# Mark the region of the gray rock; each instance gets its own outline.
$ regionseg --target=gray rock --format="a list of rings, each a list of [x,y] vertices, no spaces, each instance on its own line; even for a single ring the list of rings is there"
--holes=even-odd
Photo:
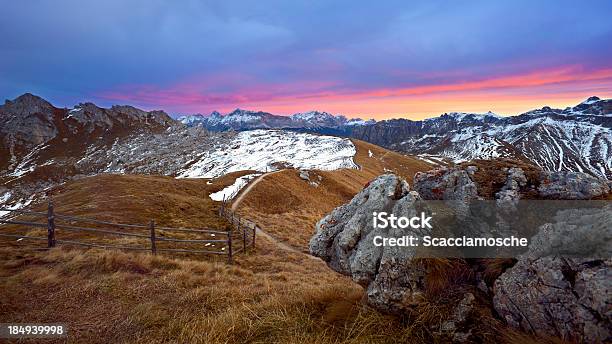
[[[474,290],[480,289],[493,298],[493,307],[509,325],[544,336],[558,336],[565,339],[592,342],[610,341],[612,311],[611,300],[612,231],[612,206],[602,209],[577,209],[560,211],[554,218],[554,222],[543,225],[532,239],[529,251],[518,257],[518,262],[499,277],[490,289],[481,277],[474,279]],[[446,168],[419,174],[415,177],[415,187],[419,192],[409,191],[407,184],[394,175],[386,175],[379,177],[347,204],[341,206],[317,223],[316,232],[310,243],[310,252],[326,261],[331,268],[350,277],[365,288],[368,304],[382,311],[401,314],[408,312],[425,297],[425,280],[428,271],[418,258],[415,247],[375,247],[372,243],[373,236],[397,237],[410,234],[420,237],[431,234],[427,231],[383,229],[374,228],[371,222],[372,212],[387,211],[399,216],[413,216],[428,207],[422,198],[436,200],[450,200],[459,205],[478,199],[477,186],[467,171],[456,168]],[[540,193],[551,197],[586,198],[606,191],[607,183],[598,181],[585,174],[553,173],[548,175],[548,185],[540,188]],[[505,186],[496,194],[497,205],[507,210],[499,220],[506,221],[514,216],[511,205],[521,197],[520,190],[528,185],[525,174],[521,168],[508,168]],[[473,334],[462,326],[471,313],[473,298],[467,296],[458,304],[452,318],[440,324],[440,334],[447,340],[456,342],[469,341]],[[558,254],[589,253],[598,258],[559,258]]]
[[[504,206],[507,204],[512,204],[516,202],[520,197],[519,189],[527,184],[527,180],[523,170],[521,168],[513,167],[507,170],[508,175],[507,178],[506,183],[499,192],[496,193],[495,197],[499,206]]]
[[[522,169],[517,167],[511,167],[513,168],[505,169],[507,176],[506,182],[500,191],[495,194],[496,206],[498,210],[497,215],[497,233],[501,235],[508,236],[516,234],[513,230],[511,224],[516,216],[520,216],[517,213],[517,206],[521,197],[520,190],[527,185],[527,179]]]
[[[466,168],[466,172],[471,175],[475,175],[473,174],[478,171],[478,167],[473,165],[471,165]]]
[[[304,180],[306,181],[310,181],[310,179],[309,172],[304,170],[300,170],[299,173],[299,177]]]
[[[601,260],[568,259],[548,257],[534,259],[522,259],[513,267],[500,276],[495,282],[493,303],[496,310],[506,321],[509,325],[543,336],[558,336],[566,340],[573,340],[589,342],[609,342],[612,338],[610,332],[612,325],[612,290],[611,259]]]
[[[544,172],[542,181],[538,189],[540,196],[550,199],[562,199],[566,200],[585,199],[589,199],[603,195],[610,192],[610,187],[607,181],[594,177],[584,173],[563,171],[559,172]]]
[[[612,316],[612,259],[608,258],[612,255],[612,205],[602,209],[575,209],[562,211],[555,217],[556,223],[543,225],[538,233],[532,238],[529,251],[520,257],[518,263],[495,280],[493,306],[509,325],[542,335],[558,336],[564,339],[591,342],[603,342],[611,340]],[[561,258],[575,255],[578,258]]]
[[[469,216],[470,201],[481,199],[478,195],[476,183],[472,179],[471,174],[460,168],[442,168],[426,172],[418,172],[414,178],[414,188],[424,200],[447,200],[446,205],[453,209],[457,215],[464,218]],[[470,169],[474,172],[476,170]]]
[[[550,256],[605,258],[612,257],[612,211],[612,205],[608,205],[602,208],[577,208],[558,211],[554,218],[555,223],[548,223],[540,227],[537,233],[530,240],[529,250],[523,256],[533,259]]]
[[[349,203],[337,208],[317,223],[316,232],[310,242],[310,252],[326,261],[331,268],[343,274],[350,276],[353,280],[366,288],[367,300],[370,305],[382,311],[396,313],[406,310],[423,297],[425,272],[425,267],[411,261],[416,253],[416,248],[404,247],[375,247],[372,241],[377,234],[386,237],[398,237],[411,234],[417,236],[423,235],[423,232],[410,232],[406,229],[386,229],[374,228],[372,221],[373,212],[387,211],[398,216],[416,216],[422,205],[422,200],[416,192],[409,192],[408,184],[394,175],[383,175],[374,180],[370,185],[353,198]]]
[[[471,335],[471,330],[467,328],[467,332],[463,330],[471,314],[472,314],[475,302],[475,298],[473,294],[468,292],[456,306],[451,316],[451,318],[443,322],[440,327],[440,335],[451,338],[453,343],[462,343],[467,341]]]
[[[477,190],[477,186],[473,181],[467,171],[459,168],[443,168],[425,172],[418,172],[414,178],[414,190],[418,192],[424,200],[450,200],[469,201],[474,199],[478,199]]]

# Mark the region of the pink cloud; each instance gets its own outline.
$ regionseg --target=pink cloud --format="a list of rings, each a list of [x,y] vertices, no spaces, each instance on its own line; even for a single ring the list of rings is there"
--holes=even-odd
[[[229,111],[237,107],[243,107],[287,114],[316,108],[322,110],[338,112],[356,116],[369,114],[384,117],[406,114],[421,118],[427,110],[429,116],[437,114],[444,105],[443,111],[476,111],[488,104],[488,111],[497,106],[505,111],[516,111],[534,105],[534,101],[541,102],[538,106],[564,104],[570,99],[575,100],[585,96],[587,91],[602,91],[599,96],[610,96],[612,88],[612,69],[587,70],[578,65],[555,68],[514,75],[484,78],[479,80],[456,81],[429,85],[359,90],[348,89],[337,83],[325,81],[297,81],[286,83],[262,83],[252,76],[234,73],[205,77],[194,77],[164,88],[152,85],[126,85],[98,94],[100,98],[116,102],[122,102],[183,112],[208,112],[212,110]]]

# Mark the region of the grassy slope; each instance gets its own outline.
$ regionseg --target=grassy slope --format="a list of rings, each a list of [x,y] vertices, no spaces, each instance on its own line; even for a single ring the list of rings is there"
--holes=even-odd
[[[256,253],[237,255],[233,266],[205,257],[152,256],[147,253],[128,253],[113,251],[62,248],[40,252],[0,245],[0,322],[24,322],[67,323],[69,327],[69,342],[105,343],[112,342],[137,343],[185,342],[196,343],[276,342],[287,343],[413,343],[431,342],[430,325],[442,323],[445,305],[426,304],[408,321],[377,313],[362,304],[363,290],[346,277],[336,274],[322,262],[299,253],[288,252],[262,237],[258,237]],[[58,212],[128,222],[147,223],[152,217],[163,225],[223,226],[226,222],[216,216],[216,204],[206,196],[233,182],[234,175],[207,184],[205,180],[178,180],[164,177],[103,175],[69,183],[53,192]],[[279,181],[267,186],[265,179],[245,200],[244,211],[255,204],[260,186],[269,191],[286,187],[285,182],[298,188],[285,190],[297,195],[293,203],[280,200],[263,204],[262,216],[270,216],[271,210],[290,215],[303,208],[310,208],[303,221],[295,221],[287,230],[274,232],[284,240],[291,233],[299,233],[300,240],[291,244],[302,245],[306,241],[318,216],[347,200],[367,182],[385,169],[406,168],[399,173],[409,177],[416,170],[426,167],[421,163],[358,141],[358,162],[364,168],[360,171],[320,172],[323,182],[319,188],[313,189],[297,177],[296,171],[286,171],[272,175]],[[528,338],[511,331],[510,341],[523,342]],[[375,160],[383,156],[386,164]],[[375,154],[369,159],[368,148]],[[268,197],[279,197],[275,192]]]
[[[21,249],[13,248],[18,243],[4,241],[1,246],[0,281],[0,322],[63,322],[69,324],[70,342],[106,343],[111,342],[193,342],[206,343],[247,342],[337,342],[335,338],[347,338],[351,341],[366,342],[379,339],[388,341],[375,325],[402,328],[397,320],[360,306],[361,288],[331,271],[322,262],[303,255],[279,250],[275,245],[259,237],[257,244],[257,253],[236,256],[234,266],[229,266],[223,261],[197,256],[152,256],[147,253],[128,253],[113,251],[58,248],[49,252],[27,249],[44,246],[42,242],[20,243]],[[165,177],[101,175],[68,183],[52,192],[58,213],[93,217],[106,220],[119,220],[130,223],[146,223],[153,217],[162,225],[196,225],[204,227],[224,226],[226,221],[216,216],[217,203],[210,201],[207,195],[233,182],[236,175],[222,178],[209,185],[203,180],[177,180]],[[58,232],[63,238],[71,233]],[[79,239],[89,239],[88,235],[81,235]]]
[[[355,161],[361,169],[346,169],[334,171],[316,171],[310,173],[310,179],[316,181],[321,177],[320,183],[318,187],[311,186],[307,181],[299,178],[299,172],[295,170],[288,170],[267,176],[262,180],[245,196],[238,209],[239,213],[250,218],[255,221],[263,228],[278,239],[306,252],[308,242],[314,231],[315,223],[334,208],[348,201],[370,181],[376,177],[387,172],[392,172],[401,176],[410,182],[416,172],[430,170],[430,166],[422,161],[408,156],[402,155],[362,141],[354,140],[357,150]]]

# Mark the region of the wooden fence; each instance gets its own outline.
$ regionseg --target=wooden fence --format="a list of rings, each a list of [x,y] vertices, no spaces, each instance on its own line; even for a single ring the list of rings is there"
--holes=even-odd
[[[117,223],[55,213],[53,203],[49,200],[47,212],[40,212],[0,208],[0,211],[4,211],[10,214],[43,217],[44,221],[38,222],[22,221],[16,216],[0,218],[0,224],[15,225],[19,228],[46,228],[47,233],[46,237],[16,234],[10,234],[0,230],[0,237],[43,241],[47,242],[46,248],[52,248],[60,244],[126,250],[149,251],[153,254],[160,252],[226,255],[228,262],[232,263],[233,255],[247,250],[248,247],[255,247],[255,236],[256,226],[248,227],[244,224],[248,223],[235,216],[233,212],[225,209],[225,201],[218,214],[227,218],[234,228],[227,230],[203,229],[168,227],[157,226],[153,220],[147,225]],[[141,246],[131,246],[117,245],[98,242],[88,242],[58,238],[58,231],[84,232],[96,235],[111,235],[145,240],[149,243]],[[159,243],[175,243],[203,245],[203,249],[192,249],[159,247]],[[167,236],[174,233],[186,233],[200,237],[196,239],[186,239]],[[80,222],[90,223],[88,226],[74,226],[73,224]],[[131,232],[124,232],[116,229],[129,229]],[[91,223],[103,228],[93,228]],[[217,250],[207,249],[214,246]]]
[[[242,249],[246,250],[249,247],[255,248],[256,233],[258,228],[256,224],[241,217],[231,210],[231,208],[229,205],[229,201],[224,198],[219,209],[219,216],[226,218],[235,229],[242,238],[243,242]],[[231,250],[231,244],[230,247]]]

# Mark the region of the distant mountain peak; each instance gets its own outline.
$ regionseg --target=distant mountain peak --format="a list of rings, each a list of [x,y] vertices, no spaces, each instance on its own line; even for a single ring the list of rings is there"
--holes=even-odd
[[[33,101],[38,102],[43,102],[47,103],[47,101],[42,98],[41,97],[28,92],[21,95],[16,98],[15,98],[14,102],[29,102]]]
[[[295,119],[305,120],[321,118],[330,118],[335,116],[327,112],[315,110],[311,110],[311,111],[296,113],[289,116]]]
[[[11,101],[6,99],[5,104],[14,104],[24,106],[35,106],[48,108],[53,106],[49,102],[42,98],[36,95],[29,93],[24,93]]]
[[[598,97],[596,96],[592,96],[587,99],[587,100],[583,102],[583,104],[588,103],[592,103],[602,100]]]
[[[30,93],[26,93],[12,100],[6,100],[4,105],[0,107],[5,109],[4,110],[17,116],[29,116],[34,114],[38,114],[42,113],[48,116],[51,114],[54,108],[51,103],[38,96],[34,95]]]

